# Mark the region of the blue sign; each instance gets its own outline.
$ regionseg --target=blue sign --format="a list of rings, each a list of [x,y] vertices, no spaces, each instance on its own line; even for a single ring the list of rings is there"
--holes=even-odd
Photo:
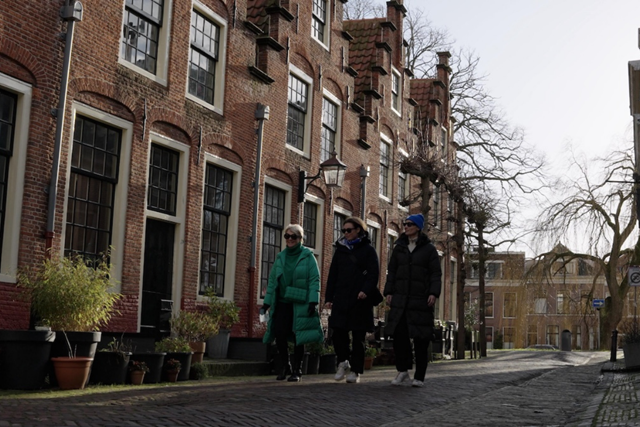
[[[596,308],[600,308],[604,306],[605,302],[605,300],[603,299],[594,299],[593,302],[593,307]]]

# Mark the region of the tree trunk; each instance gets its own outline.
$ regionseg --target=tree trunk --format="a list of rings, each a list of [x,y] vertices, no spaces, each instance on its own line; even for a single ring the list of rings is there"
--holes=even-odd
[[[485,304],[485,287],[486,265],[487,254],[485,248],[483,237],[484,226],[481,224],[477,224],[478,232],[478,240],[479,246],[478,250],[479,254],[479,329],[480,357],[487,357],[486,342],[486,327]]]

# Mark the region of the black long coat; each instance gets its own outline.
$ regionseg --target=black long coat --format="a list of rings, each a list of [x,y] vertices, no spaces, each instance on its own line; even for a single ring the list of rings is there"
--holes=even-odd
[[[409,241],[406,235],[402,234],[395,244],[388,267],[387,280],[384,291],[384,295],[392,295],[392,300],[388,320],[385,326],[385,334],[393,335],[396,326],[404,313],[405,313],[410,337],[432,338],[434,325],[434,307],[429,307],[427,301],[429,296],[434,295],[437,299],[440,295],[442,275],[439,256],[435,247],[426,235],[420,233],[413,252],[409,252]]]
[[[349,249],[342,238],[335,243],[335,250],[330,267],[325,294],[325,302],[333,303],[328,327],[350,330],[363,330],[371,332],[374,330],[373,315],[373,307],[371,303],[357,298],[360,290],[369,296],[377,288],[379,279],[379,263],[376,251],[371,245],[368,237],[363,237],[361,241],[355,244],[353,249]],[[354,263],[351,254],[356,258]]]

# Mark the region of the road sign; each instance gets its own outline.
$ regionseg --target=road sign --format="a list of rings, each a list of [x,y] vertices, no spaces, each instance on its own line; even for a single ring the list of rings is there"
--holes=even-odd
[[[603,299],[594,299],[593,302],[593,307],[597,309],[600,308],[604,306],[605,300]]]
[[[640,267],[638,266],[630,266],[628,270],[628,277],[629,285],[632,286],[640,286]]]

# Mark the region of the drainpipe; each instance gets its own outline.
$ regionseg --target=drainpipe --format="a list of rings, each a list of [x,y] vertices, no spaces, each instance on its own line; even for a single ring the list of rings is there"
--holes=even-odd
[[[361,218],[362,220],[366,221],[366,216],[365,212],[366,206],[366,180],[369,175],[370,166],[367,166],[361,165],[359,169],[359,175],[361,179],[361,208],[360,206]]]
[[[53,111],[57,118],[55,141],[54,147],[52,169],[49,190],[47,222],[47,226],[45,236],[47,250],[51,249],[53,244],[53,238],[55,234],[55,214],[56,208],[61,146],[61,142],[64,129],[64,124],[69,75],[75,23],[82,20],[83,6],[79,1],[75,1],[72,5],[70,0],[60,9],[60,17],[67,22],[67,26],[66,39],[58,107],[57,109]]]
[[[254,191],[254,205],[251,240],[251,252],[249,272],[250,274],[250,286],[248,318],[249,327],[248,332],[249,338],[253,338],[254,330],[254,322],[256,303],[255,295],[257,290],[256,279],[256,264],[258,217],[260,187],[261,159],[264,121],[269,119],[269,107],[259,103],[255,112],[255,118],[258,120],[256,165],[253,185]]]

